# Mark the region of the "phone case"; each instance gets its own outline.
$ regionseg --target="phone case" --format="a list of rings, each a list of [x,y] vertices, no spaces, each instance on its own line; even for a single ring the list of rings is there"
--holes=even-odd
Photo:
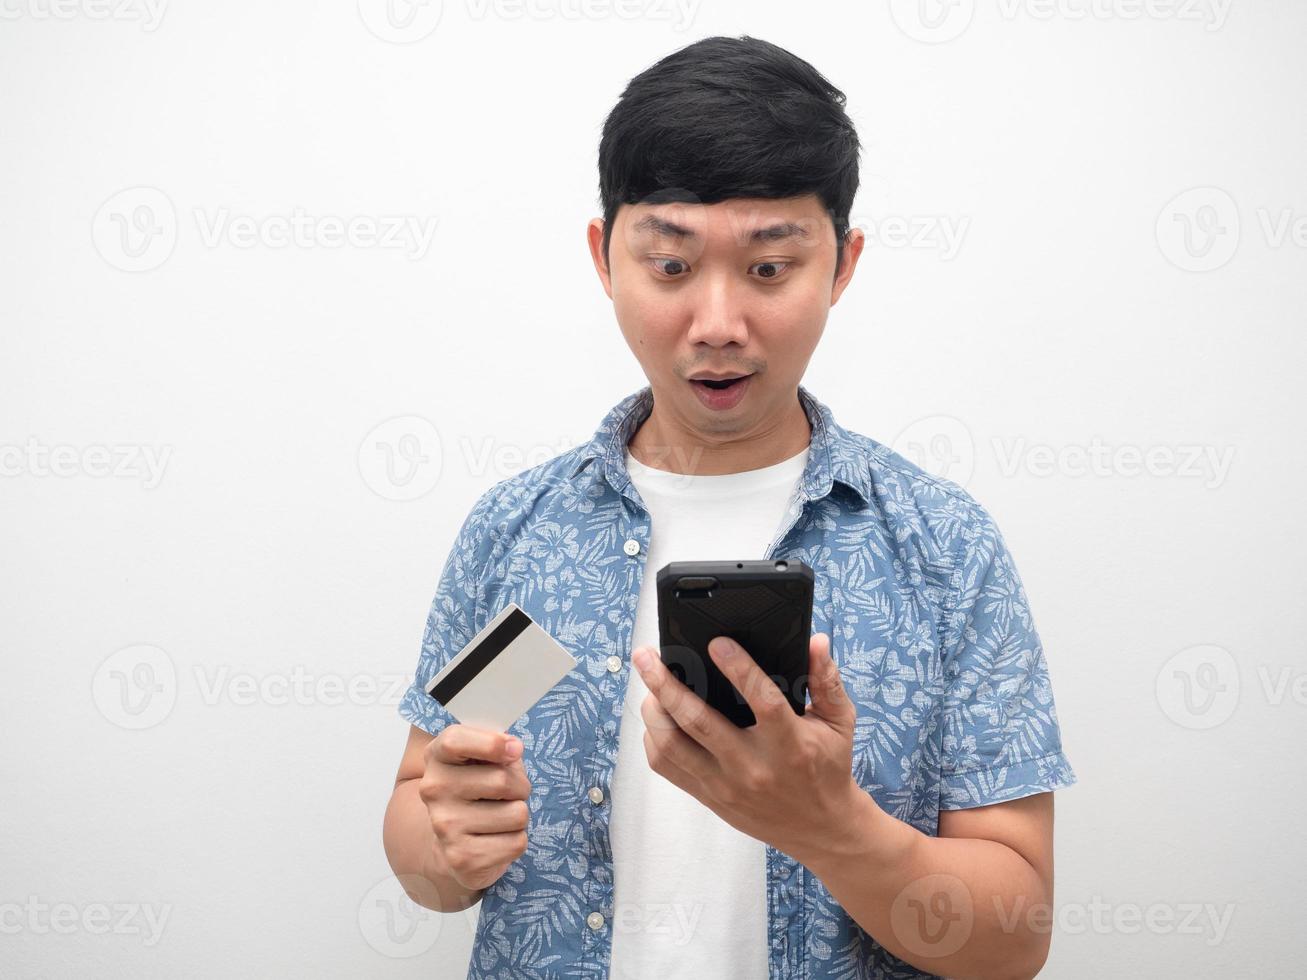
[[[740,728],[756,724],[754,713],[743,696],[719,670],[707,650],[710,639],[724,635],[737,641],[785,694],[796,714],[805,715],[812,613],[814,572],[806,563],[792,559],[763,559],[739,561],[686,561],[669,563],[658,571],[656,581],[661,657],[669,672]]]

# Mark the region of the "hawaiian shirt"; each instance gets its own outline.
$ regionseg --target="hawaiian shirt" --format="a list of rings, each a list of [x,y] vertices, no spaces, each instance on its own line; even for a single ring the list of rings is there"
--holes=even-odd
[[[857,712],[852,767],[855,779],[884,811],[935,837],[940,810],[980,806],[1070,786],[1077,780],[1064,753],[1046,660],[1012,559],[992,518],[964,489],[921,468],[874,440],[838,426],[829,409],[800,385],[797,392],[811,428],[808,458],[780,530],[764,558],[801,559],[816,572],[812,631],[829,633],[832,653]],[[625,446],[653,408],[653,392],[647,386],[618,402],[588,441],[493,486],[471,508],[446,559],[429,614],[415,676],[398,709],[403,719],[433,735],[457,720],[424,691],[426,683],[506,604],[514,601],[579,660],[575,667],[507,731],[524,743],[523,765],[530,782],[528,848],[482,895],[468,978],[609,978],[614,890],[609,791],[615,769],[637,604],[650,539],[651,521],[625,467]],[[929,978],[882,947],[843,910],[816,875],[785,853],[766,846],[766,891],[769,978]]]

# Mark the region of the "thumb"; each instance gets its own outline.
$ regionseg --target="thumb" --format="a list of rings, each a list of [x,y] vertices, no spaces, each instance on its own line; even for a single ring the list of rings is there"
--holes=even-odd
[[[812,709],[822,718],[831,721],[854,721],[856,716],[856,711],[845,688],[837,665],[830,654],[830,636],[825,633],[817,633],[810,639],[809,660],[809,689],[812,700]]]

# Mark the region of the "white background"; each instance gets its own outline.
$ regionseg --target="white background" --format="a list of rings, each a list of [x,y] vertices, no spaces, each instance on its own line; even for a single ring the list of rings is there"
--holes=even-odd
[[[476,913],[407,921],[381,847],[381,821],[408,726],[394,713],[399,683],[411,675],[440,566],[465,511],[489,484],[586,439],[612,403],[644,384],[590,264],[583,228],[598,213],[596,154],[601,122],[629,78],[675,48],[712,34],[761,36],[809,60],[845,92],[865,149],[854,221],[873,238],[804,379],[841,421],[964,483],[995,516],[1016,556],[1046,649],[1068,755],[1081,783],[1057,795],[1056,928],[1045,977],[1286,975],[1300,968],[1304,691],[1301,399],[1307,254],[1303,55],[1307,9],[1288,0],[814,4],[537,0],[525,8],[479,0],[423,7],[405,30],[371,2],[136,5],[3,0],[0,10],[0,261],[0,718],[0,971],[11,976],[463,976]],[[434,233],[395,249],[361,239],[360,223],[397,217]],[[279,222],[299,210],[327,237],[278,246]],[[331,245],[331,220],[355,227],[352,243]]]

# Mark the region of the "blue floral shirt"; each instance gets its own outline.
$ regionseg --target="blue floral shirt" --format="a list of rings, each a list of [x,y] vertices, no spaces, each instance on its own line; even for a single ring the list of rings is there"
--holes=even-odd
[[[853,742],[853,776],[882,809],[929,835],[937,835],[939,810],[980,806],[1068,786],[1077,781],[1063,749],[1046,660],[1012,559],[992,518],[964,489],[926,472],[876,441],[838,426],[829,409],[800,385],[797,392],[812,428],[808,459],[780,531],[764,558],[800,558],[815,570],[813,632],[825,632],[858,715]],[[432,602],[413,684],[398,707],[402,718],[434,735],[455,720],[423,687],[510,600],[517,603],[580,660],[576,667],[508,731],[524,743],[523,765],[530,781],[528,849],[483,893],[468,978],[608,978],[614,889],[609,790],[614,775],[637,605],[651,533],[650,519],[624,465],[625,446],[653,406],[648,386],[624,398],[604,419],[591,441],[494,485],[480,497],[458,531]],[[844,911],[817,877],[787,854],[766,847],[769,978],[916,978],[929,976],[886,951]]]

